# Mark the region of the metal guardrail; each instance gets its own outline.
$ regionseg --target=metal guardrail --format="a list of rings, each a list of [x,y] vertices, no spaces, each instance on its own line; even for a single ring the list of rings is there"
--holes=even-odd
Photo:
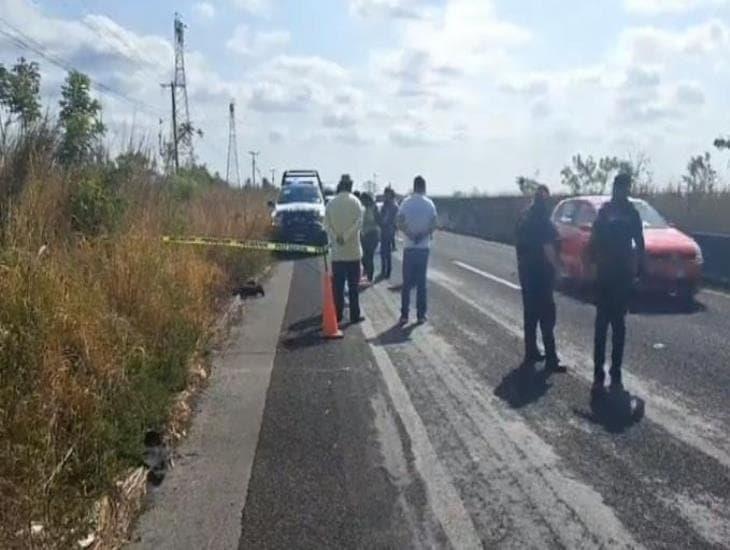
[[[730,284],[730,235],[698,232],[699,233],[692,233],[692,237],[696,240],[702,251],[704,259],[704,263],[703,270],[704,278],[711,282],[725,284]]]

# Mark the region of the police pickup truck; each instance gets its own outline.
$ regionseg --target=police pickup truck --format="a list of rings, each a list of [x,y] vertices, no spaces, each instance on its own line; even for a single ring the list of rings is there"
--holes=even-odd
[[[272,213],[272,220],[275,230],[275,239],[280,242],[323,246],[327,244],[327,235],[323,224],[324,220],[325,204],[322,183],[316,171],[286,171],[282,177],[282,184],[277,201],[269,203]]]

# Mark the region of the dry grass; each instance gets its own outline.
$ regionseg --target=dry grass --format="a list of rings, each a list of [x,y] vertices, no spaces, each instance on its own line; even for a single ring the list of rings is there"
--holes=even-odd
[[[88,533],[91,504],[110,491],[119,475],[140,463],[144,430],[161,427],[166,421],[173,396],[187,385],[187,361],[206,343],[220,303],[233,282],[257,273],[269,259],[263,255],[221,251],[205,251],[163,245],[159,237],[166,232],[260,238],[267,237],[268,217],[264,194],[207,186],[178,194],[175,182],[165,182],[147,172],[126,174],[112,183],[114,197],[125,206],[118,222],[94,235],[76,233],[71,217],[81,181],[106,177],[97,173],[64,174],[40,154],[23,166],[23,184],[7,181],[18,176],[16,162],[0,161],[0,190],[13,188],[2,203],[4,219],[0,251],[0,548],[43,546],[68,548]],[[43,525],[42,533],[32,535],[31,525]]]

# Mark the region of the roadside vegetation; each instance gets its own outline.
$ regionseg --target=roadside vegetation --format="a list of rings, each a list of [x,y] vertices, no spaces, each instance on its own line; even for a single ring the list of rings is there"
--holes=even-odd
[[[561,172],[561,183],[569,195],[605,194],[610,192],[612,176],[621,171],[631,173],[634,183],[634,194],[648,199],[671,221],[686,230],[696,232],[730,233],[730,188],[714,167],[710,151],[691,157],[687,164],[686,172],[677,180],[663,184],[655,182],[650,160],[644,153],[623,159],[616,157],[597,158],[576,154]],[[538,174],[533,177],[519,176],[515,181],[521,195],[531,196],[540,183]],[[713,144],[721,151],[730,149],[730,139],[718,138]]]
[[[41,114],[38,65],[21,60],[11,69],[0,66],[0,265],[0,548],[52,547],[71,548],[89,533],[93,505],[131,468],[141,464],[144,431],[165,426],[174,396],[187,386],[190,362],[204,351],[220,308],[230,294],[231,286],[259,273],[270,259],[266,255],[225,249],[207,250],[163,245],[162,234],[193,234],[266,239],[269,226],[266,191],[232,189],[201,166],[165,175],[142,144],[112,159],[104,146],[99,104],[90,96],[88,79],[81,73],[70,72],[63,88],[58,120]]]

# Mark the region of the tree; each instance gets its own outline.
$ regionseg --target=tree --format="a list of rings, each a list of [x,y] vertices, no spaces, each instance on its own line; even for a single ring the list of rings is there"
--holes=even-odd
[[[27,62],[22,56],[10,71],[0,64],[0,104],[10,113],[11,117],[6,123],[6,125],[14,121],[13,117],[20,122],[23,131],[40,117],[41,113],[40,95],[40,72],[38,62]]]
[[[87,75],[74,70],[69,73],[62,88],[62,97],[59,103],[61,108],[60,121],[63,128],[63,137],[60,150],[60,159],[64,164],[85,163],[92,159],[96,149],[97,140],[105,133],[105,128],[100,119],[101,104],[90,96],[90,89],[91,81]]]
[[[714,142],[714,146],[720,150],[725,149],[730,149],[730,137],[727,137],[723,138],[717,138]]]
[[[576,195],[585,194],[604,194],[607,189],[611,176],[620,173],[627,173],[631,176],[639,193],[645,193],[653,189],[653,175],[650,169],[650,163],[648,157],[640,152],[635,159],[620,159],[616,157],[602,157],[597,161],[591,156],[584,158],[579,153],[572,158],[572,166],[565,166],[561,172],[562,184],[570,188],[571,192]]]
[[[685,190],[688,194],[692,194],[697,193],[702,194],[706,193],[710,194],[714,192],[718,179],[717,173],[711,165],[711,156],[709,152],[705,152],[704,155],[699,155],[691,158],[687,166],[687,174],[682,176],[682,180],[684,184]]]

